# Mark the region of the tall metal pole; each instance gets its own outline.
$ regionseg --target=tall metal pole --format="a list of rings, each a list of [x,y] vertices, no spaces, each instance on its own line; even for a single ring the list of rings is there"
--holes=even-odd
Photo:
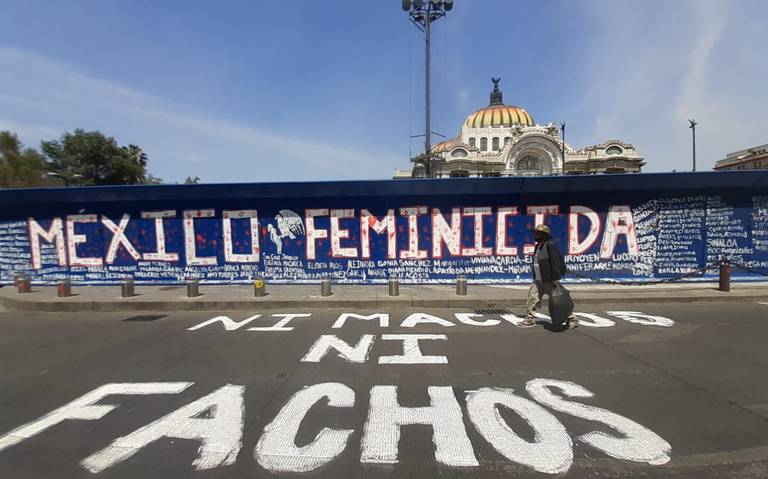
[[[696,137],[695,133],[698,122],[695,121],[695,119],[689,119],[690,127],[692,131],[692,149],[693,167],[693,171],[696,172]]]
[[[411,20],[425,35],[425,150],[423,160],[426,171],[427,177],[433,177],[431,151],[431,69],[431,23],[441,18],[453,8],[453,0],[402,0],[403,10],[408,11]]]
[[[696,133],[695,124],[692,129],[692,140],[693,146],[692,144],[693,162],[693,171],[696,172],[696,138],[695,131]]]
[[[425,49],[425,108],[426,112],[425,119],[425,153],[430,154],[431,150],[431,92],[430,69],[430,53],[431,47],[430,43],[431,21],[431,2],[427,2],[427,7],[424,13]],[[431,178],[431,171],[428,171],[428,174]],[[430,169],[428,164],[428,170]]]

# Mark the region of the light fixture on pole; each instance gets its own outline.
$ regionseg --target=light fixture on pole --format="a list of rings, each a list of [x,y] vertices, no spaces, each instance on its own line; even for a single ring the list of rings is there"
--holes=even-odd
[[[424,155],[427,177],[433,177],[434,173],[431,167],[431,89],[430,70],[431,24],[435,21],[445,16],[446,12],[453,8],[453,0],[402,0],[402,7],[404,11],[409,12],[410,21],[421,31],[425,33],[425,151]]]
[[[696,135],[695,133],[698,122],[695,121],[695,119],[689,119],[690,126],[689,127],[692,131],[692,149],[693,167],[693,171],[696,172]]]

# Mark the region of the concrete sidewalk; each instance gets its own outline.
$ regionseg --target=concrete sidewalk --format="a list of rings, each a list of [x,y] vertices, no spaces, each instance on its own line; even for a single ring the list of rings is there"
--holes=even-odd
[[[267,296],[256,298],[250,285],[215,286],[201,284],[199,297],[187,298],[185,285],[171,285],[167,286],[136,286],[136,296],[122,299],[120,286],[73,286],[72,297],[58,298],[56,286],[33,287],[31,293],[20,294],[13,286],[0,287],[0,305],[15,310],[56,312],[63,311],[186,311],[205,310],[212,311],[302,308],[354,308],[358,309],[415,307],[430,308],[445,308],[522,307],[525,303],[528,286],[469,285],[467,296],[456,295],[454,285],[400,285],[400,296],[390,297],[386,285],[333,285],[333,296],[321,297],[319,285],[267,285]],[[567,285],[577,305],[624,302],[674,303],[708,301],[768,301],[768,282],[733,284],[730,292],[719,292],[716,283],[683,283],[651,286]]]

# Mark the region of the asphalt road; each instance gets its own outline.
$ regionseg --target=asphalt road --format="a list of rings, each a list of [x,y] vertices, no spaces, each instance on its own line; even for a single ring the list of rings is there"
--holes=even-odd
[[[768,476],[768,305],[736,302],[669,305],[604,304],[589,311],[616,325],[553,332],[541,326],[523,330],[495,313],[455,317],[468,310],[325,311],[283,311],[312,315],[289,320],[286,331],[248,330],[272,326],[280,320],[269,312],[245,322],[250,314],[221,312],[167,313],[131,320],[131,313],[0,313],[0,478],[68,478],[423,477],[633,477],[760,478]],[[365,321],[354,317],[333,328],[342,313],[388,313],[389,325],[381,328],[379,316]],[[653,317],[632,316],[622,319],[616,311],[637,311]],[[403,335],[439,335],[423,339],[404,339]],[[225,315],[232,321],[203,322]]]

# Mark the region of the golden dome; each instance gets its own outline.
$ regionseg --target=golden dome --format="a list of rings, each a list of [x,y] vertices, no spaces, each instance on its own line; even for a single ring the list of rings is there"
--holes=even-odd
[[[494,88],[491,93],[489,106],[479,110],[469,115],[465,123],[466,126],[472,128],[479,128],[492,126],[510,126],[515,125],[534,126],[534,121],[530,114],[523,109],[515,106],[510,106],[503,104],[502,98],[502,92],[499,90],[498,85],[501,79],[492,78]]]
[[[534,125],[534,121],[530,114],[523,109],[515,106],[499,105],[494,105],[479,110],[468,116],[465,125],[471,128],[477,128],[493,126],[506,126],[519,125],[530,126]]]
[[[458,146],[467,149],[471,149],[467,144],[462,143],[457,139],[449,139],[441,142],[432,147],[431,153],[439,153],[447,151],[452,149]]]

